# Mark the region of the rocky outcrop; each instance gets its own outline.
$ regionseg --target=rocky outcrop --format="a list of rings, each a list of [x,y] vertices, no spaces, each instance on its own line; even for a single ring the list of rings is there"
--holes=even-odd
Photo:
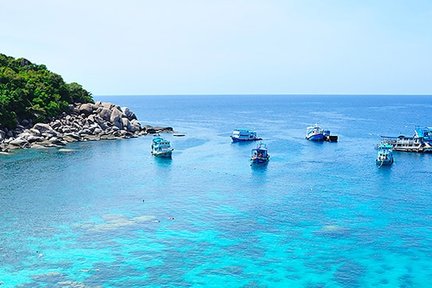
[[[70,105],[70,113],[65,113],[60,117],[54,119],[49,123],[37,123],[32,125],[31,121],[24,121],[13,130],[4,129],[0,129],[0,152],[6,152],[15,149],[37,147],[56,147],[63,146],[70,142],[121,139],[135,137],[163,132],[173,132],[172,127],[154,127],[147,125],[142,126],[133,112],[126,107],[120,107],[111,103],[103,102],[96,102],[95,104],[90,103]]]

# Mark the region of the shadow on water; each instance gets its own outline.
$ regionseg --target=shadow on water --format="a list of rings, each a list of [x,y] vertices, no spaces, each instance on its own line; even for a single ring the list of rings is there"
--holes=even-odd
[[[250,145],[254,146],[258,145],[259,142],[255,141],[241,141],[237,142],[231,142],[232,145],[235,146],[233,145],[244,146],[252,146]]]
[[[391,165],[384,165],[382,166],[375,164],[378,175],[381,175],[385,179],[389,178],[391,174],[392,168],[395,164]]]
[[[157,165],[158,167],[162,168],[166,167],[170,167],[172,163],[172,158],[157,157],[153,157],[154,161]]]
[[[306,141],[313,144],[310,145],[315,145],[319,146],[323,145],[325,141],[312,141],[308,140]]]
[[[267,163],[259,164],[254,164],[252,163],[250,164],[252,172],[258,174],[265,174],[267,170],[268,165],[268,161]]]

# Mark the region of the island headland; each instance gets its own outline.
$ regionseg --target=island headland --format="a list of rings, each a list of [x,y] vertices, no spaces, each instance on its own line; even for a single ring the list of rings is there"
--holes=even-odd
[[[56,147],[63,146],[70,142],[85,141],[124,139],[163,132],[173,132],[172,127],[153,127],[149,125],[141,125],[133,111],[126,107],[121,107],[112,103],[104,102],[94,102],[91,94],[76,83],[65,83],[61,76],[48,70],[45,65],[37,65],[23,58],[16,59],[0,53],[0,152],[4,153],[15,149],[28,148]]]

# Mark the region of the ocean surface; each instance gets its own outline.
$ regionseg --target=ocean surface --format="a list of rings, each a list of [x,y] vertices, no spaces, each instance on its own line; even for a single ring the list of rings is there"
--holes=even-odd
[[[432,280],[432,155],[396,153],[394,166],[379,169],[375,163],[376,147],[381,135],[412,135],[416,125],[431,126],[432,97],[406,96],[270,96],[224,96],[94,97],[130,108],[144,124],[171,126],[186,137],[165,136],[175,148],[172,160],[154,159],[150,153],[151,136],[125,140],[73,143],[64,149],[24,150],[0,158],[0,287],[430,287]],[[251,167],[249,161],[250,151],[258,143],[232,144],[228,135],[235,128],[255,129],[269,148],[270,162],[266,167]],[[306,126],[316,123],[339,136],[339,143],[314,143],[304,140]]]

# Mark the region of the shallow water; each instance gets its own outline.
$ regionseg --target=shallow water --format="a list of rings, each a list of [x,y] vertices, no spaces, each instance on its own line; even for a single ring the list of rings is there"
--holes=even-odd
[[[186,287],[195,286],[220,287],[428,287],[432,273],[430,258],[432,254],[432,197],[430,192],[432,155],[395,153],[395,165],[385,169],[376,168],[374,146],[379,140],[379,135],[411,135],[415,125],[429,125],[432,97],[274,96],[167,96],[163,97],[96,97],[131,108],[144,123],[173,127],[185,137],[166,136],[175,148],[172,160],[153,158],[150,153],[151,136],[128,140],[74,143],[62,149],[24,150],[11,155],[0,155],[0,280],[4,287],[61,287],[78,285],[110,287]],[[231,144],[229,137],[231,130],[238,127],[255,128],[268,146],[271,159],[266,167],[252,168],[248,162],[250,151],[257,143]],[[304,140],[305,126],[318,123],[341,137],[338,143],[314,143]]]

